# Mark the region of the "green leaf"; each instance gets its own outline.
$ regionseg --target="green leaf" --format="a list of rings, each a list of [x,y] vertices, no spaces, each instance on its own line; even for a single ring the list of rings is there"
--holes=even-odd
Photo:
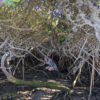
[[[100,0],[97,2],[97,5],[100,6]]]
[[[12,0],[12,1],[17,3],[21,1],[19,0]]]
[[[48,31],[48,35],[51,36],[52,35],[52,31]]]
[[[59,43],[62,44],[63,44],[65,40],[65,36],[64,35],[60,35],[62,36],[59,36]]]
[[[4,0],[4,4],[8,6],[13,6],[14,4],[12,0]]]
[[[58,25],[59,20],[57,18],[57,20],[52,22],[52,26],[55,27]]]

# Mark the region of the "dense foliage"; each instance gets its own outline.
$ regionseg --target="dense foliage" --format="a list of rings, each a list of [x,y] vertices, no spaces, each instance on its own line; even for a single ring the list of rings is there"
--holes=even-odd
[[[0,0],[0,51],[1,59],[0,57],[1,63],[1,68],[4,73],[7,77],[10,82],[20,85],[31,85],[37,87],[46,87],[64,90],[71,93],[69,88],[65,86],[60,84],[60,88],[58,83],[49,82],[31,81],[25,81],[26,77],[30,76],[32,74],[43,77],[46,77],[49,73],[53,75],[56,74],[56,79],[58,74],[61,79],[63,75],[63,80],[67,80],[70,81],[70,87],[73,87],[77,85],[82,86],[90,86],[90,90],[89,99],[90,99],[92,88],[94,86],[94,82],[97,86],[100,81],[98,78],[99,73],[100,50],[99,46],[97,46],[100,39],[98,38],[100,30],[100,1],[98,0],[42,0]],[[38,74],[43,73],[40,75]]]

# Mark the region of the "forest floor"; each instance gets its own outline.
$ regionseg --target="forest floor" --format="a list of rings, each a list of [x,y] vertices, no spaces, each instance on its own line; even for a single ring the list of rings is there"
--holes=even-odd
[[[18,86],[11,83],[6,80],[6,79],[4,80],[0,79],[0,100],[86,100],[88,99],[89,91],[89,86],[85,87],[87,86],[81,87],[83,86],[78,86],[78,85],[73,88],[71,88],[71,93],[69,94],[63,91],[58,90],[54,89],[44,88],[46,87],[39,88],[35,88],[34,90],[34,87],[26,86]],[[72,81],[67,80],[65,75],[62,76],[64,77],[58,77],[52,74],[51,75],[50,73],[48,78],[44,75],[43,77],[43,73],[38,73],[38,77],[34,72],[35,75],[28,75],[31,76],[31,79],[42,80],[42,81],[51,80],[57,81],[66,85],[66,86],[70,86],[71,82]],[[100,100],[100,88],[98,87],[94,87],[92,93],[91,100]],[[4,77],[2,78],[4,79]]]

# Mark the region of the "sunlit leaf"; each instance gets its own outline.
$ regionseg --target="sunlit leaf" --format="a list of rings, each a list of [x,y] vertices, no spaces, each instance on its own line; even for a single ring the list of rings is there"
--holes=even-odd
[[[51,15],[49,15],[48,18],[49,21],[51,19]]]
[[[52,22],[52,26],[55,27],[58,25],[59,20],[57,18],[57,20]]]

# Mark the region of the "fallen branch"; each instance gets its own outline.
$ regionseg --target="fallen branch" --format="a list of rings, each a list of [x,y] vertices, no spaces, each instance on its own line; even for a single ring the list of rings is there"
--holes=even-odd
[[[7,78],[9,82],[13,83],[17,85],[27,85],[35,87],[35,88],[40,87],[44,87],[52,89],[57,89],[65,91],[69,93],[70,89],[62,84],[61,84],[57,82],[44,82],[35,80],[33,81],[27,81],[19,79],[18,79],[13,76],[6,70],[6,66],[5,65],[6,59],[9,55],[9,52],[5,53],[7,54],[4,54],[1,60],[1,69]]]

